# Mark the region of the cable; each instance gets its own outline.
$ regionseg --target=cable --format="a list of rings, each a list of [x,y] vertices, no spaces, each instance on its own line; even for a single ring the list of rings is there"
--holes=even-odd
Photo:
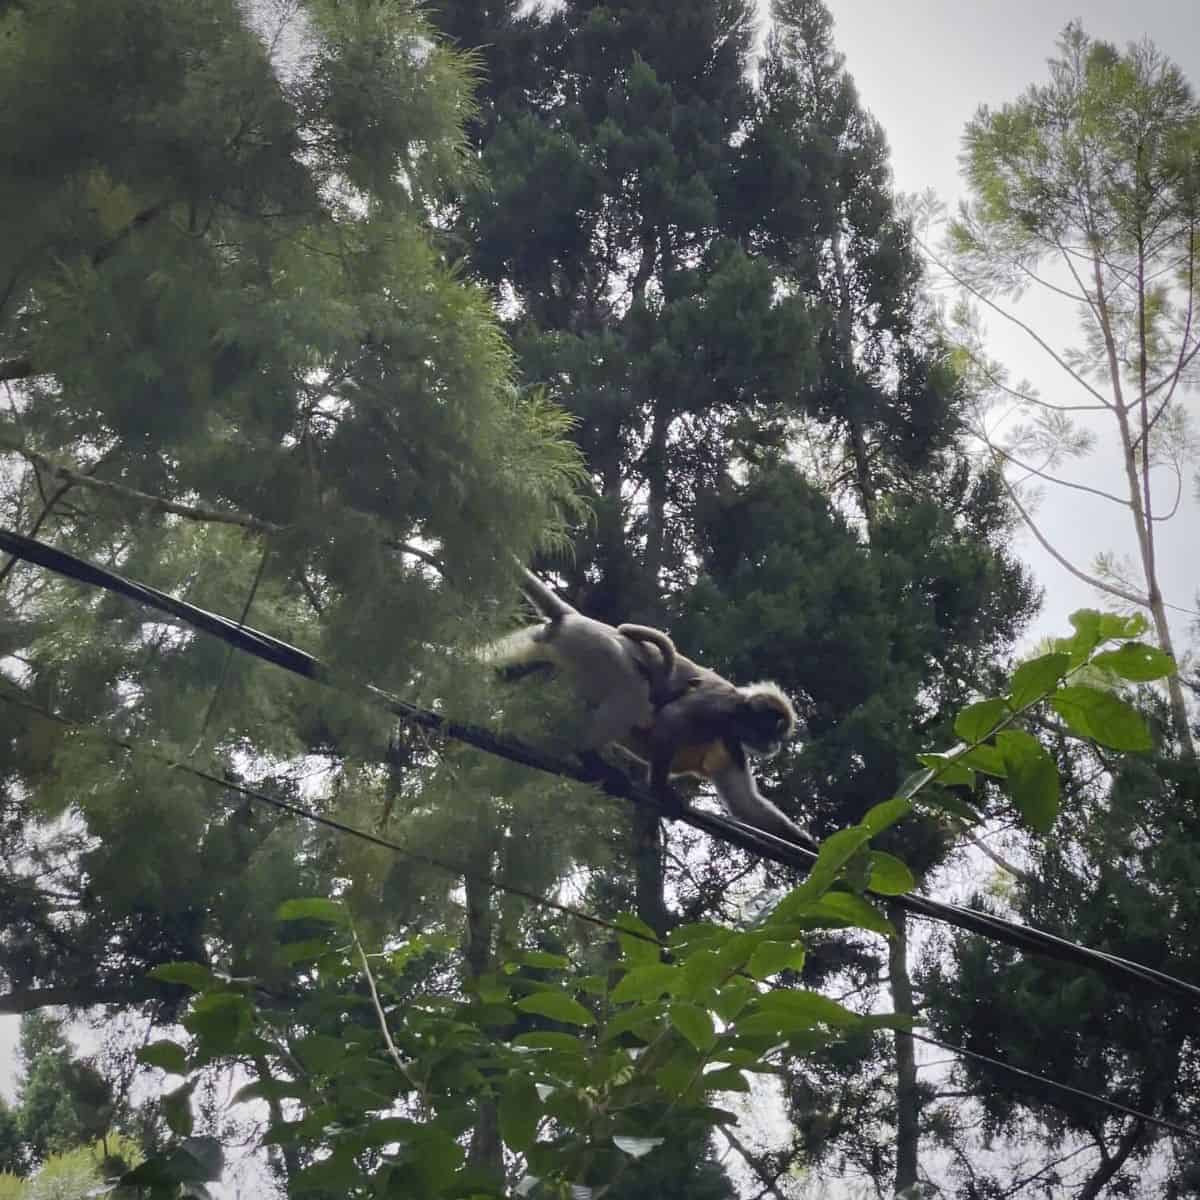
[[[522,743],[479,726],[456,722],[398,698],[373,685],[339,676],[313,656],[278,639],[182,601],[21,534],[0,527],[0,547],[15,556],[81,582],[109,590],[165,613],[292,673],[346,691],[362,693],[394,715],[530,768],[594,785],[610,795],[661,811],[656,798],[617,769],[603,772],[545,755]],[[949,924],[1027,952],[1093,969],[1121,986],[1134,985],[1200,1003],[1200,987],[1125,958],[1085,947],[1041,930],[968,908],[909,893],[886,899],[912,915]],[[677,815],[680,820],[718,839],[781,865],[805,871],[815,862],[817,854],[734,819],[688,808]]]
[[[611,932],[627,935],[665,949],[660,940],[498,879],[483,877],[462,866],[406,847],[387,838],[218,776],[188,763],[132,743],[91,726],[72,721],[13,694],[9,688],[0,689],[0,700],[119,748],[131,754],[139,754],[212,785],[353,838],[387,849],[401,857],[425,863],[457,877],[468,878],[527,900],[536,906],[550,909]],[[973,1059],[1152,1124],[1200,1142],[1200,1132],[1124,1105],[1119,1102],[1010,1065],[989,1056],[913,1031],[908,1031],[913,1038],[964,1057]],[[787,990],[772,986],[771,991]]]
[[[466,867],[407,847],[388,838],[348,824],[305,807],[267,794],[194,766],[190,763],[135,744],[88,725],[72,721],[14,694],[7,688],[0,688],[0,700],[98,740],[156,761],[169,769],[176,770],[299,818],[389,850],[401,856],[506,892],[601,928],[661,945],[657,939],[511,884],[477,874]]]
[[[910,1031],[910,1036],[917,1040],[1006,1071],[1018,1076],[1098,1104],[1120,1113],[1143,1121],[1188,1138],[1200,1141],[1200,1131],[1160,1118],[1125,1105],[1119,1102],[1014,1066],[996,1058],[942,1041],[936,1038]]]

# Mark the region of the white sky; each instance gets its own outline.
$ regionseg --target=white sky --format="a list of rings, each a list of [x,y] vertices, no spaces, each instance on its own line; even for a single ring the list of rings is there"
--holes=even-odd
[[[1035,0],[978,0],[973,4],[941,0],[825,0],[836,20],[835,40],[858,87],[862,102],[882,124],[889,140],[897,190],[913,193],[932,188],[951,209],[962,196],[957,161],[963,128],[981,103],[994,107],[1015,99],[1030,84],[1046,82],[1045,60],[1055,53],[1055,40],[1068,21],[1078,18],[1090,35],[1121,46],[1148,37],[1180,66],[1195,88],[1200,86],[1200,10],[1194,0]],[[1133,554],[1135,544],[1127,513],[1111,503],[1048,487],[1036,515],[1047,538],[1084,570],[1099,551]],[[1189,476],[1185,481],[1184,502],[1174,520],[1158,527],[1162,590],[1167,601],[1194,611],[1200,586],[1200,512]],[[1079,607],[1113,607],[1051,559],[1028,534],[1022,533],[1015,546],[1046,590],[1042,613],[1031,636],[1069,632],[1067,615]],[[1015,380],[1029,378],[1048,400],[1078,401],[1064,387],[1065,377],[1024,335],[995,318],[987,320],[990,353],[1008,366]],[[1068,313],[1055,312],[1051,305],[1026,301],[1020,313],[1060,349],[1076,342],[1076,328]],[[1120,459],[1099,449],[1091,459],[1066,464],[1058,473],[1077,482],[1114,487]],[[1182,654],[1192,632],[1187,615],[1172,615],[1177,654]],[[1165,481],[1156,508],[1165,512],[1174,496],[1174,483]],[[1193,396],[1189,405],[1200,422],[1200,405]]]

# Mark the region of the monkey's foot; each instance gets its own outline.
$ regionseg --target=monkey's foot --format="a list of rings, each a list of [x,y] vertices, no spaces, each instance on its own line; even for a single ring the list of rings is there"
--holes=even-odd
[[[597,751],[587,750],[577,752],[577,757],[594,782],[610,787],[618,793],[627,792],[632,782],[629,775],[611,763]]]

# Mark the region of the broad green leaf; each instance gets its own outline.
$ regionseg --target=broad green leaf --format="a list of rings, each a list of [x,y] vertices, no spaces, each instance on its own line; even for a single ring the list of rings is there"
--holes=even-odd
[[[871,830],[861,826],[852,826],[836,832],[821,843],[817,859],[807,879],[776,907],[776,915],[786,908],[793,897],[798,897],[800,903],[804,903],[819,895],[832,885],[841,869],[871,837]]]
[[[932,788],[921,798],[924,804],[942,809],[953,814],[969,824],[977,824],[980,820],[980,815],[978,811],[954,793],[948,790],[939,788]]]
[[[943,786],[973,786],[975,782],[974,772],[957,759],[943,754],[921,754],[916,757],[925,766],[931,769],[937,782]]]
[[[889,936],[894,935],[894,927],[870,902],[858,895],[843,891],[830,891],[821,896],[813,907],[812,915],[819,917],[831,917],[839,924],[847,924]]]
[[[978,742],[990,735],[996,727],[1010,712],[1008,705],[1003,699],[993,698],[971,704],[959,713],[954,724],[955,734],[964,741],[970,743]]]
[[[514,1152],[523,1153],[534,1140],[538,1123],[542,1114],[542,1104],[533,1080],[521,1073],[511,1073],[504,1084],[498,1107],[500,1131],[505,1142]]]
[[[852,1026],[860,1020],[858,1014],[818,992],[807,989],[792,989],[776,988],[761,995],[757,1006],[759,1011],[811,1014],[817,1020],[836,1026]]]
[[[1061,688],[1050,701],[1052,705],[1073,732],[1080,736],[1089,738],[1109,748],[1122,751],[1150,750],[1154,744],[1144,718],[1126,702],[1107,692],[1081,685]]]
[[[516,1003],[518,1010],[543,1016],[565,1023],[584,1026],[594,1024],[595,1020],[593,1014],[573,998],[561,992],[547,990],[538,992],[524,998]]]
[[[673,993],[686,986],[686,982],[681,976],[680,968],[670,964],[656,963],[648,965],[636,967],[626,973],[610,994],[613,1003],[653,1000],[665,993]]]
[[[139,1048],[136,1054],[137,1060],[146,1065],[160,1068],[170,1073],[182,1075],[187,1073],[187,1056],[184,1047],[172,1041],[160,1040]]]
[[[204,1044],[203,1049],[211,1053],[227,1053],[234,1049],[241,1034],[250,1028],[252,1016],[250,1005],[244,997],[236,993],[206,993],[195,1000],[190,1010],[182,1019],[183,1026],[202,1039]]]
[[[781,1037],[808,1030],[817,1025],[824,1024],[840,1027],[849,1026],[857,1020],[856,1015],[819,993],[804,991],[777,990],[760,997],[752,1012],[739,1017],[736,1023],[736,1032],[741,1036],[762,1034]]]
[[[935,772],[927,767],[912,773],[904,779],[897,791],[896,799],[908,800],[928,784]]]
[[[533,1031],[516,1036],[511,1044],[537,1049],[544,1049],[583,1057],[586,1052],[584,1043],[575,1035],[562,1032],[548,1031]]]
[[[1082,609],[1071,614],[1068,619],[1076,631],[1073,640],[1080,648],[1086,646],[1088,653],[1104,640],[1104,635],[1101,630],[1102,614],[1096,610]]]
[[[899,895],[911,891],[915,886],[915,880],[910,870],[903,861],[885,852],[871,851],[869,855],[870,867],[869,889],[877,894],[886,895]]]
[[[955,756],[957,760],[976,771],[996,777],[1003,778],[1005,773],[1002,755],[994,746],[984,745],[978,745],[964,750]]]
[[[1152,681],[1172,675],[1177,671],[1174,659],[1156,647],[1129,641],[1116,650],[1100,653],[1093,658],[1092,664],[1114,673],[1123,679],[1135,682]]]
[[[859,1018],[861,1025],[868,1030],[883,1029],[888,1029],[908,1031],[917,1023],[914,1016],[910,1014],[886,1013],[877,1013],[863,1016]]]
[[[259,1099],[273,1100],[286,1099],[300,1099],[311,1104],[314,1100],[314,1093],[307,1085],[298,1081],[279,1079],[260,1079],[242,1087],[233,1097],[233,1102],[238,1103]]]
[[[799,941],[766,941],[760,944],[751,957],[747,966],[748,973],[756,979],[765,979],[784,970],[801,971],[805,960],[805,948]]]
[[[616,1014],[606,1022],[602,1037],[607,1041],[629,1032],[633,1033],[644,1041],[648,1041],[660,1031],[659,1023],[664,1015],[665,1007],[661,1002],[636,1004],[634,1007]]]
[[[1071,655],[1061,652],[1053,652],[1020,664],[1012,676],[1008,701],[1013,709],[1020,709],[1039,700],[1054,690],[1071,665]]]
[[[336,1151],[331,1155],[305,1168],[289,1179],[289,1193],[304,1194],[308,1192],[323,1192],[337,1196],[352,1194],[359,1179],[359,1172],[352,1156],[347,1151]]]
[[[570,966],[570,960],[566,956],[540,951],[525,951],[518,956],[518,960],[522,965],[536,969],[557,970],[567,970]]]
[[[997,735],[997,746],[1003,757],[1007,774],[1006,784],[1009,794],[1022,815],[1034,829],[1041,833],[1049,833],[1057,814],[1059,799],[1059,780],[1057,767],[1053,759],[1039,742],[1028,733],[1018,730],[1006,730]]]
[[[617,1148],[634,1158],[642,1158],[664,1142],[665,1138],[637,1137],[614,1135],[612,1141]]]
[[[194,1128],[190,1100],[197,1081],[192,1080],[178,1088],[163,1094],[158,1099],[165,1121],[172,1132],[181,1137],[188,1137]]]
[[[672,1025],[698,1050],[702,1052],[709,1050],[715,1042],[716,1036],[710,1015],[706,1010],[696,1005],[685,1003],[676,1003],[669,1006],[668,1013]]]
[[[330,953],[331,949],[329,942],[323,939],[309,939],[303,941],[287,943],[279,947],[275,953],[276,960],[282,965],[288,966],[306,962],[316,961]]]
[[[667,935],[667,944],[674,949],[698,949],[702,947],[711,950],[719,950],[733,935],[732,931],[726,927],[716,925],[710,922],[696,922],[678,926]]]
[[[647,924],[631,913],[621,913],[615,919],[614,923],[627,932],[618,933],[618,940],[624,956],[628,963],[635,966],[646,965],[661,962],[662,949],[655,931]]]
[[[292,899],[284,902],[277,909],[276,916],[280,921],[307,919],[315,920],[342,926],[348,924],[348,916],[346,910],[339,902],[318,897]]]
[[[759,995],[759,991],[750,980],[740,977],[731,980],[721,988],[713,1004],[713,1008],[722,1019],[727,1022],[734,1020],[745,1008],[748,1003]]]
[[[749,1083],[741,1071],[735,1067],[725,1067],[711,1071],[707,1071],[703,1074],[702,1079],[704,1086],[711,1091],[733,1091],[747,1094],[751,1090]]]
[[[336,1076],[343,1070],[347,1060],[347,1047],[342,1039],[320,1034],[314,1034],[303,1038],[295,1043],[294,1050],[301,1063],[309,1070],[324,1075]]]
[[[700,1075],[700,1064],[693,1050],[688,1046],[685,1053],[676,1053],[661,1067],[654,1072],[654,1077],[660,1087],[670,1095],[679,1098],[697,1087]]]
[[[465,1150],[450,1132],[435,1125],[425,1125],[420,1127],[407,1153],[408,1165],[416,1171],[419,1181],[415,1190],[417,1195],[438,1196],[452,1185],[456,1172],[460,1169],[465,1158]],[[348,1195],[348,1190],[344,1189],[335,1195]]]
[[[696,995],[719,985],[728,973],[715,952],[707,949],[701,949],[688,954],[682,965],[683,974],[687,983],[687,994]]]
[[[356,1142],[362,1149],[383,1147],[390,1144],[407,1142],[420,1128],[419,1124],[408,1118],[394,1117],[374,1117],[360,1130],[356,1130],[357,1135]]]
[[[863,817],[859,825],[867,829],[873,838],[885,829],[890,827],[912,812],[912,803],[901,795],[872,806]]]
[[[1135,639],[1148,630],[1149,624],[1145,616],[1140,613],[1125,615],[1108,612],[1100,613],[1099,630],[1103,640]]]
[[[727,973],[744,967],[755,950],[767,936],[762,930],[736,932],[717,950],[717,960]]]
[[[183,985],[200,992],[215,981],[210,970],[200,964],[187,962],[176,962],[155,966],[148,972],[151,977],[162,982]]]

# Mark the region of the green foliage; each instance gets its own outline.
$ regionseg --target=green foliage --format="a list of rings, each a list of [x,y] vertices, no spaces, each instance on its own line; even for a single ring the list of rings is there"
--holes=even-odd
[[[438,39],[417,6],[405,1],[248,7],[230,0],[67,0],[0,8],[0,212],[9,235],[0,249],[0,369],[13,396],[0,432],[11,483],[0,497],[0,520],[194,601],[318,653],[336,668],[421,700],[488,717],[489,701],[457,651],[487,638],[507,620],[512,550],[563,545],[565,529],[586,519],[571,417],[535,387],[520,386],[489,295],[449,261],[439,214],[448,192],[472,178],[462,130],[473,114],[471,62]],[[395,916],[402,899],[434,924],[447,919],[446,884],[418,871],[400,879],[385,855],[340,851],[293,822],[5,704],[0,711],[0,795],[7,836],[0,854],[0,904],[22,931],[0,947],[6,991],[61,987],[80,1005],[100,997],[144,1004],[150,967],[188,961],[196,972],[280,974],[275,908],[295,894],[327,895],[346,878],[359,917]],[[399,825],[416,797],[457,796],[452,767],[432,779],[437,747],[396,735],[394,721],[172,625],[114,597],[17,566],[0,579],[23,667],[6,691],[124,740],[194,759],[216,776],[376,822],[387,805]],[[155,1000],[178,1004],[197,978],[154,976]],[[29,861],[55,878],[53,896],[29,885]],[[449,839],[459,809],[427,835]],[[62,494],[57,466],[80,472]],[[69,938],[61,928],[64,903],[74,914]],[[259,19],[285,22],[266,37]],[[402,545],[445,564],[440,572]]]
[[[188,1045],[160,1042],[141,1053],[143,1061],[196,1071],[222,1058],[257,1062],[259,1075],[238,1099],[291,1098],[299,1111],[268,1129],[266,1143],[289,1146],[308,1164],[291,1182],[292,1194],[336,1187],[345,1196],[372,1195],[381,1187],[415,1197],[500,1194],[499,1181],[482,1178],[467,1164],[457,1140],[482,1102],[497,1102],[501,1137],[548,1194],[563,1183],[611,1184],[655,1154],[667,1139],[658,1133],[669,1115],[672,1137],[690,1137],[732,1117],[712,1105],[719,1093],[748,1089],[742,1072],[771,1071],[764,1053],[776,1045],[804,1054],[866,1026],[859,1015],[808,989],[769,990],[756,982],[803,966],[800,931],[845,926],[871,910],[839,911],[838,900],[859,900],[847,892],[829,892],[840,871],[832,866],[826,884],[805,883],[748,932],[696,924],[671,931],[668,962],[656,961],[664,949],[635,918],[624,916],[609,980],[583,975],[561,955],[522,953],[459,998],[411,990],[404,972],[435,947],[417,937],[372,960],[371,983],[380,1006],[354,985],[353,937],[346,933],[347,911],[321,898],[288,902],[281,918],[315,920],[321,965],[283,1023],[251,981],[211,981],[196,994],[182,1021],[192,1037]],[[186,1180],[201,1181],[189,1123],[170,1122],[180,1141],[126,1176],[125,1184],[168,1189]],[[541,1018],[535,1031],[514,1032],[515,1012]],[[175,964],[161,973],[192,980],[191,964]],[[175,1093],[185,1105],[191,1084]],[[826,867],[844,855],[826,853]]]
[[[467,1158],[460,1140],[492,1105],[502,1145],[525,1165],[524,1195],[554,1195],[561,1187],[610,1187],[670,1146],[737,1118],[720,1107],[720,1095],[749,1091],[747,1074],[775,1072],[775,1051],[804,1060],[884,1028],[909,1029],[911,1014],[861,1014],[796,981],[806,965],[808,939],[821,930],[857,929],[893,937],[895,929],[864,892],[894,896],[914,885],[905,864],[869,843],[935,796],[938,783],[984,753],[1030,825],[1046,833],[1058,812],[1057,766],[1036,738],[1013,723],[1077,690],[1069,682],[1109,641],[1128,637],[1130,622],[1084,611],[1073,617],[1082,657],[1067,649],[1017,667],[1007,699],[976,702],[961,714],[954,728],[971,742],[948,755],[934,756],[898,797],[870,809],[862,822],[826,838],[808,877],[743,930],[706,923],[680,925],[661,943],[644,921],[623,913],[602,975],[558,952],[519,949],[457,994],[413,985],[437,974],[434,963],[450,944],[412,936],[382,955],[366,956],[345,903],[319,897],[288,899],[277,913],[290,932],[302,925],[304,952],[284,1010],[278,1009],[255,980],[219,978],[189,962],[163,965],[155,974],[196,989],[182,1020],[189,1042],[158,1041],[139,1052],[141,1061],[185,1076],[185,1084],[163,1098],[164,1115],[176,1141],[124,1179],[167,1191],[220,1166],[196,1153],[190,1098],[201,1071],[223,1061],[253,1062],[258,1077],[238,1094],[241,1101],[266,1100],[275,1105],[265,1143],[288,1147],[300,1169],[290,1177],[291,1194],[334,1189],[347,1197],[395,1191],[414,1197],[501,1195],[501,1183]],[[1143,672],[1149,657],[1128,641],[1124,652]],[[285,1119],[279,1104],[285,1097],[294,1105]]]

